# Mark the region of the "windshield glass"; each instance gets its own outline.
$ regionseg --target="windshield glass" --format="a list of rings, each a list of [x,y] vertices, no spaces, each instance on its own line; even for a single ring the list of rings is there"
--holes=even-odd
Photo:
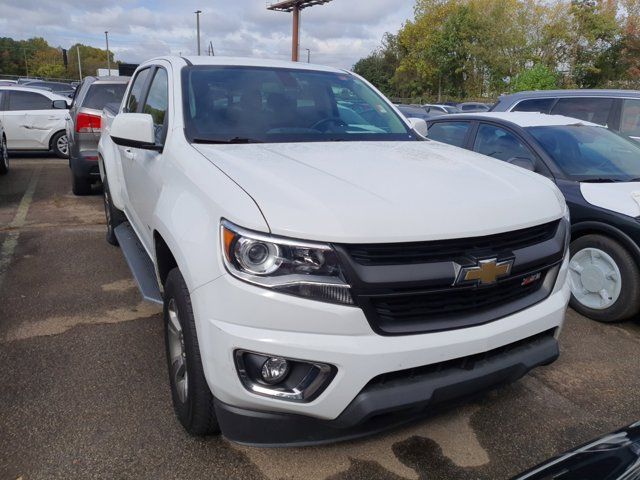
[[[274,68],[246,67],[195,66],[183,69],[183,95],[187,138],[191,141],[205,143],[295,142],[386,140],[417,140],[414,135],[384,100],[363,82],[349,74]]]
[[[640,145],[618,135],[603,127],[579,125],[561,126],[528,127],[527,131],[532,134],[564,174],[570,179],[580,181],[627,181],[640,178]]]

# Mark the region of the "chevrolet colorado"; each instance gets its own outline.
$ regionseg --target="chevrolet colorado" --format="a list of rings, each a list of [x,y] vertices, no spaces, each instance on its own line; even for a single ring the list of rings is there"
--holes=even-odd
[[[186,430],[195,436],[221,432],[232,441],[260,445],[308,445],[357,437],[416,419],[436,405],[521,377],[534,367],[552,363],[559,354],[557,342],[569,296],[567,281],[568,211],[562,195],[550,181],[523,169],[424,138],[424,121],[405,119],[383,95],[358,75],[338,69],[297,63],[215,57],[161,57],[139,66],[117,112],[104,109],[98,153],[104,192],[108,242],[120,245],[144,297],[163,305],[168,369],[175,413]]]

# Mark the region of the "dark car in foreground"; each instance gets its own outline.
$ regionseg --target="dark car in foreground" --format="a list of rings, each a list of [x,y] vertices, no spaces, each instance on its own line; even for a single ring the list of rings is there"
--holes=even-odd
[[[103,108],[108,104],[120,104],[130,77],[93,77],[86,77],[78,88],[69,112],[66,129],[69,142],[69,162],[72,174],[72,190],[75,195],[88,195],[91,191],[91,185],[99,179],[98,157],[97,148],[101,132],[101,116]]]
[[[615,131],[640,141],[640,91],[635,90],[595,89],[568,90],[526,91],[500,97],[498,101],[493,107],[491,111],[498,112],[536,112],[557,115],[562,115],[603,125]]]
[[[513,480],[640,480],[640,421],[626,428],[604,436],[583,446],[552,459],[512,479]]]
[[[605,322],[627,320],[640,311],[640,145],[599,125],[561,116],[522,112],[518,113],[484,113],[453,115],[434,118],[429,121],[428,138],[464,148],[531,170],[547,177],[557,185],[564,195],[571,212],[572,236],[570,265],[571,306],[586,317]]]

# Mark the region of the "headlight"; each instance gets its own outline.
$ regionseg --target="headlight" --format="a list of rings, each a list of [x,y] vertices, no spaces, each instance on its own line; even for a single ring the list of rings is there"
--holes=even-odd
[[[353,301],[350,291],[350,287],[346,282],[338,261],[337,255],[333,248],[326,244],[293,240],[246,230],[223,219],[221,223],[221,236],[222,254],[226,267],[230,274],[244,281],[267,288],[286,293],[329,302],[352,305]]]

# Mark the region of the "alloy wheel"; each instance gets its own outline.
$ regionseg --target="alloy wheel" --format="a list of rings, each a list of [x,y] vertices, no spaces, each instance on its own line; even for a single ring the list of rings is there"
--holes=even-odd
[[[68,140],[66,135],[62,135],[57,139],[56,146],[59,152],[60,151],[64,156],[68,155]]]
[[[168,313],[168,343],[170,362],[170,375],[179,399],[182,404],[186,402],[188,395],[188,375],[186,361],[186,353],[182,328],[179,320],[179,316],[175,299],[170,298],[167,309]]]

